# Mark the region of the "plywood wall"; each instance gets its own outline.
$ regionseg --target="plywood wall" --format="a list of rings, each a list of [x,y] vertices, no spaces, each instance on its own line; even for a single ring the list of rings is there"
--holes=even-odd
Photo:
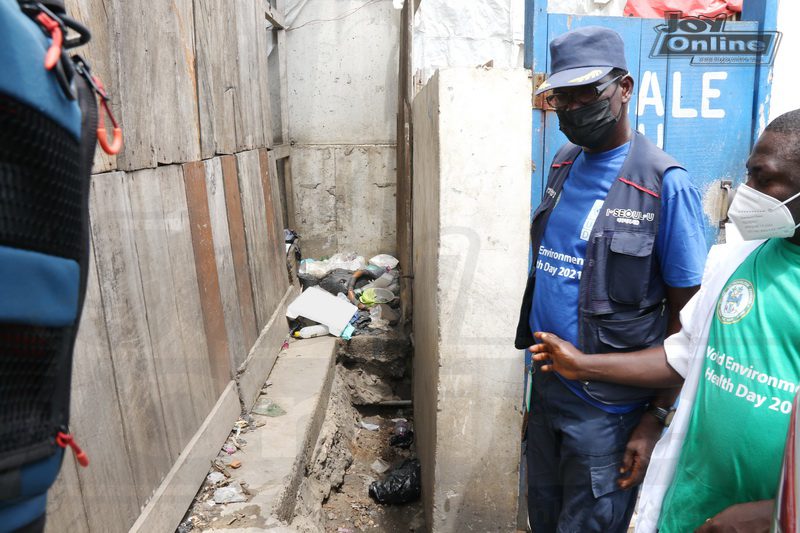
[[[140,0],[67,0],[68,12],[91,28],[94,41],[82,52],[111,92],[113,106],[124,129],[125,147],[117,157],[97,155],[91,190],[91,259],[86,302],[75,350],[70,429],[90,457],[90,468],[79,468],[69,456],[48,499],[48,531],[127,532],[225,391],[247,363],[247,355],[289,291],[281,226],[281,205],[273,158],[266,46],[269,35],[261,4],[253,0],[180,0],[165,3]]]

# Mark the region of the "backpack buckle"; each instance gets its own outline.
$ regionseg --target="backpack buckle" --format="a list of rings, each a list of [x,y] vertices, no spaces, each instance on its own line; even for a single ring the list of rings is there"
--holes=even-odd
[[[122,131],[109,106],[109,98],[101,80],[92,74],[90,65],[79,54],[72,57],[76,72],[84,78],[93,91],[100,98],[98,113],[97,139],[102,149],[109,155],[116,155],[121,150],[123,141],[122,136]],[[109,144],[105,120],[106,114],[112,123],[112,140]]]

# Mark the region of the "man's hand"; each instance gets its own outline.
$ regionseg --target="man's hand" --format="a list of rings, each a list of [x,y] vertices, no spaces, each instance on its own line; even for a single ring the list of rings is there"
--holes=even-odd
[[[620,471],[621,475],[618,481],[620,488],[627,489],[637,486],[643,481],[655,445],[662,433],[663,427],[661,421],[645,412],[639,424],[632,433],[627,444]]]
[[[551,333],[537,332],[533,335],[542,342],[528,348],[533,354],[533,361],[548,363],[541,366],[540,370],[546,372],[556,371],[567,379],[577,380],[584,379],[582,363],[586,355],[569,342],[562,339]]]
[[[695,533],[766,533],[770,531],[770,526],[775,500],[763,500],[762,501],[750,502],[731,506],[709,519],[697,529]]]

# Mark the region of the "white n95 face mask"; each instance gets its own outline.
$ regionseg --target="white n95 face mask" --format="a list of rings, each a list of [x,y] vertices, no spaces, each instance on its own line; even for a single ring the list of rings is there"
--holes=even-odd
[[[753,240],[773,238],[784,238],[793,236],[800,224],[796,224],[786,204],[799,197],[799,193],[782,202],[775,198],[750,187],[742,183],[738,188],[728,211],[729,218],[736,226],[744,240]]]

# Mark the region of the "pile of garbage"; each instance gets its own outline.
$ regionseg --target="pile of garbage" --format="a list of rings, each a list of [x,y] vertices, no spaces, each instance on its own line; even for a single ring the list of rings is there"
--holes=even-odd
[[[366,261],[364,257],[352,252],[348,253],[338,253],[325,260],[303,259],[300,263],[298,275],[303,291],[287,308],[287,317],[294,321],[292,335],[298,338],[308,338],[329,334],[348,340],[357,335],[375,333],[388,330],[399,322],[401,315],[399,308],[400,278],[399,261],[391,255],[379,254]]]
[[[370,483],[368,490],[369,496],[376,502],[382,504],[402,504],[417,500],[421,494],[420,465],[419,460],[413,457],[413,452],[407,452],[400,455],[401,459],[395,466],[380,458],[376,459],[370,467],[373,472],[380,475],[384,475],[383,479]],[[394,425],[389,438],[389,445],[396,449],[403,450],[410,450],[414,440],[414,433],[408,420],[404,418],[396,418],[391,420]],[[371,431],[378,431],[382,425],[361,421],[361,428]]]
[[[234,424],[232,432],[216,457],[211,463],[211,469],[196,497],[185,518],[175,531],[179,533],[187,533],[194,530],[200,531],[220,525],[220,515],[225,504],[244,502],[251,500],[252,494],[246,482],[235,479],[231,471],[239,469],[242,465],[243,450],[248,442],[241,436],[266,424],[263,420],[256,420],[246,413]],[[241,526],[248,525],[248,517],[241,513],[235,513],[224,521],[224,525],[229,526],[235,524]]]

